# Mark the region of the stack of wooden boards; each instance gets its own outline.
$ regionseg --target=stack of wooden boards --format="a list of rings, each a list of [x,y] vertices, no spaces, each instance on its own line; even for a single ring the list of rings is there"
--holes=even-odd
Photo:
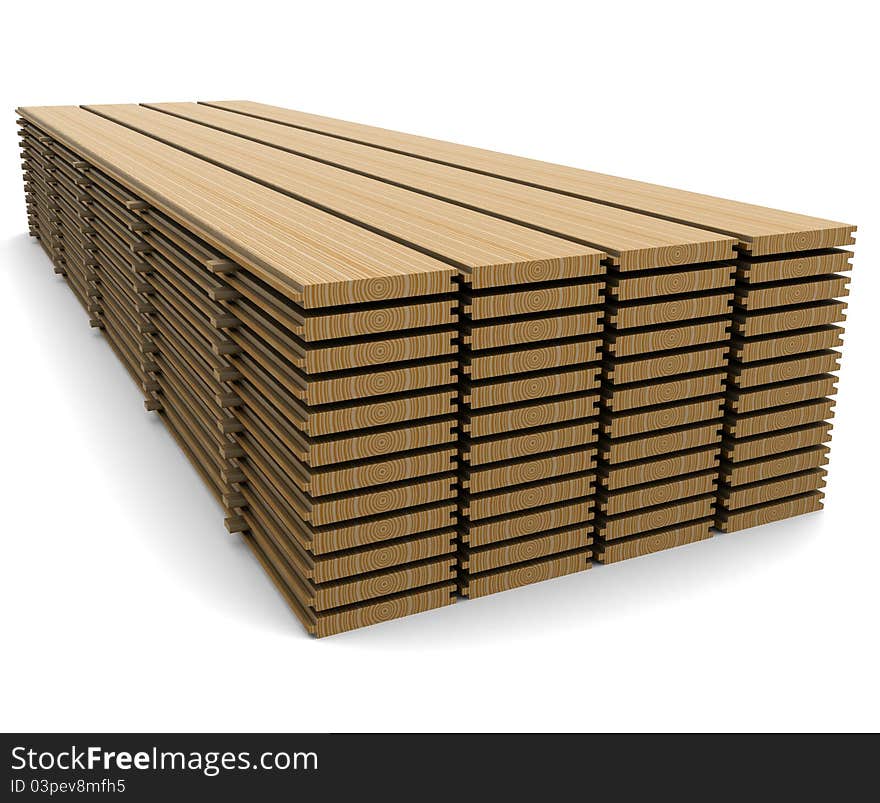
[[[451,603],[456,594],[475,597],[647,553],[819,508],[838,355],[845,279],[854,227],[242,101],[19,109],[30,227],[75,293],[226,511],[228,530],[241,533],[310,632],[323,636]]]

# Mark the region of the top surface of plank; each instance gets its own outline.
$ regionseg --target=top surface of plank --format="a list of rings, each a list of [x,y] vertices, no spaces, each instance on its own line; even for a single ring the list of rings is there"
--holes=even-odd
[[[601,251],[411,191],[154,110],[141,106],[131,104],[86,106],[88,110],[303,201],[342,216],[403,243],[461,266],[480,287],[514,284],[593,275],[604,271]]]
[[[743,247],[755,255],[821,248],[851,244],[855,227],[848,224],[715,197],[540,161],[280,108],[248,101],[210,101],[207,105],[353,141],[435,162],[458,166],[472,171],[632,210],[736,236]]]
[[[600,249],[625,269],[662,267],[731,258],[736,240],[732,237],[607,206],[413,157],[198,104],[148,104],[149,108],[171,114],[377,179]]]
[[[25,107],[17,112],[67,147],[91,161],[128,188],[305,307],[312,308],[452,292],[456,268],[369,231],[77,107]]]

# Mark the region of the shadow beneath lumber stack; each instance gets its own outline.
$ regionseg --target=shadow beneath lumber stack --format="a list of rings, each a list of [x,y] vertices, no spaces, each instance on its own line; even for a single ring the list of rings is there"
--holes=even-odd
[[[88,328],[88,317],[37,242],[23,234],[0,243],[4,268],[17,304],[32,324],[28,334],[64,390],[64,405],[71,410],[95,457],[108,470],[95,478],[96,493],[111,496],[129,512],[133,526],[119,537],[139,539],[170,571],[155,584],[181,583],[231,619],[287,638],[310,639],[240,538],[225,533],[222,511],[156,415],[144,412],[143,398],[98,330]],[[764,570],[785,572],[783,564],[823,535],[823,513],[814,513],[633,559],[474,600],[459,600],[455,605],[321,640],[321,648],[364,651],[410,651],[433,647],[467,646],[506,641],[516,642],[524,631],[578,639],[594,626],[617,622],[663,602],[693,598],[695,606],[707,590],[735,582],[739,576]],[[80,532],[88,532],[89,505],[70,515],[83,517]]]
[[[94,478],[95,496],[109,498],[124,509],[132,526],[119,537],[139,539],[140,546],[157,555],[169,573],[155,580],[157,591],[169,582],[185,586],[229,617],[254,626],[305,639],[309,638],[241,539],[225,532],[223,513],[157,415],[145,412],[141,390],[134,384],[100,332],[89,327],[88,316],[36,240],[23,233],[0,243],[6,283],[14,297],[6,300],[17,305],[29,323],[29,347],[40,353],[39,371],[48,365],[54,380],[63,390],[62,404],[72,415],[96,463],[106,469]],[[101,501],[85,500],[81,508],[70,513],[80,537],[88,534],[92,507]],[[28,375],[17,377],[20,387],[29,387]],[[52,458],[51,446],[46,445],[48,460]]]

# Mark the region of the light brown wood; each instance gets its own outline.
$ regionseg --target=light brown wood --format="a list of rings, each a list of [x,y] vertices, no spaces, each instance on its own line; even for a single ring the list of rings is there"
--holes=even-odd
[[[675,526],[650,533],[603,543],[595,547],[595,558],[599,563],[607,564],[642,556],[707,539],[712,537],[712,520],[704,520],[681,526]]]
[[[240,263],[245,264],[260,277],[307,308],[452,291],[454,267],[366,231],[361,228],[76,107],[31,107],[18,109],[20,114],[107,172],[118,181]]]
[[[24,108],[21,136],[28,224],[67,283],[224,510],[227,530],[242,534],[309,632],[324,635],[449,603],[454,595],[480,596],[590,567],[591,559],[613,562],[709,537],[712,524],[729,531],[820,508],[835,385],[848,281],[851,226],[454,146],[354,127],[368,139],[346,136],[329,120],[316,129],[250,104],[234,110],[196,104]]]
[[[651,184],[425,138],[246,101],[212,101],[208,105],[230,110],[259,119],[266,119],[401,153],[411,154],[427,160],[460,166],[469,170],[608,204],[737,236],[743,245],[755,254],[764,254],[815,249],[851,243],[855,227],[847,224]]]
[[[682,265],[731,257],[734,240],[723,235],[712,235],[684,226],[535,188],[529,187],[455,168],[314,134],[289,127],[216,110],[194,104],[150,104],[150,109],[157,109],[216,125],[216,117],[224,119],[219,128],[249,137],[253,141],[317,159],[503,218],[518,222],[598,248],[610,255],[625,269]],[[100,107],[101,113],[108,113],[108,107]]]
[[[274,148],[136,105],[83,107],[102,116],[272,188],[282,193],[345,217],[424,252],[434,254],[462,268],[475,288],[526,282],[537,282],[599,273],[602,254],[599,250],[582,246],[495,218]]]

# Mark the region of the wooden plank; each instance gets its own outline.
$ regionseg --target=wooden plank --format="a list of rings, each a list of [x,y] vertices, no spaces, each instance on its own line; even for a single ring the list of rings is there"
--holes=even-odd
[[[470,573],[480,573],[549,556],[561,552],[565,552],[590,546],[593,541],[588,527],[575,527],[550,532],[537,536],[531,536],[503,542],[502,544],[473,549],[465,549],[460,555],[460,567]]]
[[[722,480],[728,487],[735,487],[819,467],[828,463],[828,446],[815,446],[767,458],[763,457],[735,464],[722,462],[721,471]]]
[[[794,379],[832,372],[839,370],[840,353],[831,349],[800,355],[745,364],[731,363],[729,370],[729,382],[739,388],[746,388],[773,383],[786,382]]]
[[[581,308],[571,312],[556,308],[548,312],[540,313],[536,316],[509,318],[500,320],[478,321],[463,320],[459,327],[462,337],[462,343],[475,350],[479,350],[559,339],[584,335],[602,335],[602,310]]]
[[[499,569],[481,574],[469,574],[460,586],[460,593],[464,596],[473,599],[507,590],[590,569],[591,565],[590,558],[592,554],[590,550],[580,550],[557,557],[545,558],[518,564],[510,568]]]
[[[341,609],[320,613],[316,613],[303,606],[292,590],[288,578],[282,571],[283,562],[277,551],[265,540],[253,535],[247,535],[245,541],[291,608],[309,632],[318,637],[324,637],[448,605],[456,601],[453,595],[455,583],[441,584],[413,591],[397,594],[374,601],[347,606]]]
[[[595,468],[596,447],[581,447],[536,457],[529,457],[506,463],[470,468],[461,481],[463,487],[473,494],[535,482],[561,475],[583,472]]]
[[[847,224],[617,177],[385,130],[247,101],[212,101],[208,105],[258,119],[277,121],[290,127],[319,132],[348,141],[367,144],[393,152],[409,154],[425,160],[458,166],[474,172],[590,200],[736,236],[742,247],[756,255],[825,248],[852,243],[855,227]],[[177,113],[190,104],[162,104]]]
[[[735,289],[735,307],[748,311],[795,305],[837,298],[848,295],[848,287],[849,277],[834,274],[801,280],[768,283],[759,285],[751,284]]]
[[[501,377],[493,381],[472,383],[463,377],[459,385],[461,402],[473,410],[488,407],[492,407],[539,400],[558,395],[581,394],[591,390],[599,390],[600,366],[585,366],[577,364],[571,367],[561,369],[557,368],[542,372],[532,373],[520,378]]]
[[[433,254],[462,268],[476,288],[599,274],[602,252],[498,219],[357,174],[136,105],[84,106],[101,116],[285,194],[331,212],[429,254]]]
[[[726,440],[722,448],[723,456],[730,462],[737,463],[812,446],[818,446],[831,439],[831,423],[816,423],[781,431],[770,435],[761,435],[734,440]]]
[[[820,252],[807,254],[790,254],[782,257],[768,256],[757,258],[739,258],[737,266],[737,281],[745,284],[771,282],[781,280],[792,280],[837,273],[851,269],[852,252],[844,250],[828,250]]]
[[[450,292],[453,267],[349,223],[76,107],[32,107],[19,109],[20,114],[97,166],[135,193],[306,308]]]
[[[756,505],[820,489],[825,485],[826,470],[819,468],[813,468],[779,477],[733,488],[723,484],[719,490],[720,506],[728,511]]]
[[[605,368],[604,378],[615,385],[656,379],[716,369],[727,365],[728,344],[712,345],[665,353],[659,356],[640,357],[609,361]]]
[[[494,544],[525,536],[536,535],[552,530],[581,525],[592,518],[593,500],[576,500],[540,508],[536,508],[498,519],[488,519],[472,524],[462,536],[462,542],[472,547]]]
[[[620,304],[611,303],[606,306],[606,324],[622,329],[637,327],[669,324],[692,319],[730,315],[733,293],[721,291],[717,293],[664,299],[661,304],[655,300],[643,302]]]
[[[622,357],[702,345],[729,340],[727,332],[730,323],[726,316],[714,320],[662,327],[651,326],[645,329],[623,330],[607,326],[604,335],[604,346],[607,353]]]
[[[606,540],[612,540],[667,527],[692,520],[712,516],[714,512],[715,497],[714,493],[685,500],[643,509],[639,511],[612,516],[597,515],[596,535]]]
[[[821,301],[814,303],[795,306],[778,310],[774,309],[746,314],[736,312],[733,316],[733,331],[740,336],[747,337],[809,328],[839,323],[845,319],[847,303],[840,301]]]
[[[724,401],[723,397],[717,397],[692,401],[692,400],[621,413],[611,413],[603,415],[600,420],[600,429],[604,436],[611,438],[617,438],[692,424],[720,417]]]
[[[734,286],[735,266],[722,265],[718,267],[693,269],[650,271],[633,275],[616,271],[610,272],[606,280],[608,295],[618,301],[628,301],[666,295],[677,295],[685,293],[700,292]]]
[[[722,425],[721,420],[665,430],[658,433],[641,434],[631,437],[612,440],[600,440],[600,454],[605,461],[612,464],[644,459],[713,444],[719,441]]]
[[[730,388],[727,397],[727,405],[730,409],[739,413],[745,413],[833,395],[836,391],[837,377],[829,374],[808,377],[770,386],[744,389]]]
[[[616,388],[610,387],[602,388],[607,410],[618,412],[712,395],[722,392],[726,375],[725,371],[719,370],[693,375],[684,379],[664,380],[645,382]]]
[[[715,493],[718,480],[718,472],[712,468],[701,472],[658,482],[620,490],[600,493],[597,499],[597,509],[608,516],[635,511],[641,508],[669,503],[689,497]]]
[[[212,126],[224,132],[232,132],[255,146],[261,144],[343,168],[470,208],[475,209],[552,234],[565,237],[606,252],[623,270],[699,263],[732,257],[734,240],[724,235],[713,235],[684,226],[525,186],[455,168],[301,131],[294,128],[214,110],[195,104],[149,104],[149,108],[175,114],[179,119],[197,120],[205,128]],[[91,107],[107,115],[110,107]],[[217,127],[218,117],[224,121]]]
[[[769,411],[760,410],[753,413],[731,416],[725,423],[725,433],[734,438],[741,438],[826,420],[833,417],[834,400],[823,398],[773,408]]]
[[[739,363],[747,363],[771,359],[775,357],[785,357],[810,352],[832,349],[843,345],[843,327],[829,325],[789,333],[773,334],[748,339],[734,338],[731,343],[732,359]]]
[[[635,485],[657,481],[672,477],[705,470],[718,466],[719,462],[720,445],[713,445],[706,447],[700,447],[673,455],[667,455],[651,460],[641,460],[633,464],[599,467],[599,473],[603,474],[605,487],[612,490]]]
[[[808,513],[817,511],[822,509],[823,491],[813,491],[801,495],[788,498],[779,502],[759,505],[731,512],[719,507],[715,525],[721,532],[733,532]]]
[[[459,442],[460,448],[460,459],[467,462],[472,466],[508,460],[585,445],[593,442],[597,427],[596,420],[579,420],[572,422],[558,423],[543,427],[531,428],[519,434],[506,431],[501,435],[478,440],[462,437]]]
[[[496,435],[558,423],[591,417],[597,413],[598,394],[590,393],[554,401],[522,404],[503,408],[493,408],[489,410],[475,411],[463,410],[460,417],[460,429],[472,439],[476,439]]]
[[[624,560],[642,556],[704,540],[712,537],[712,520],[704,520],[681,526],[675,526],[628,538],[597,544],[594,551],[596,560],[603,564],[615,563]]]
[[[460,494],[459,505],[462,515],[472,522],[487,518],[506,516],[535,508],[590,496],[593,488],[594,475],[591,471],[579,474],[524,484],[511,489],[506,488],[476,495],[466,493]]]

